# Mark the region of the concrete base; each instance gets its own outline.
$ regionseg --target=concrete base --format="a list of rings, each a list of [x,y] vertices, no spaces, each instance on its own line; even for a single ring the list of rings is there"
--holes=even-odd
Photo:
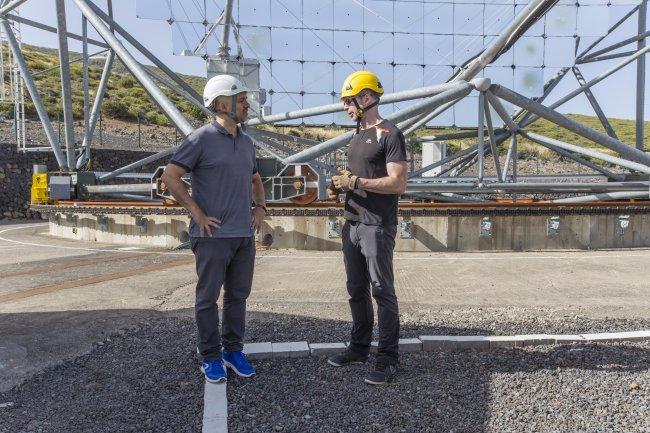
[[[650,247],[650,211],[632,213],[626,208],[607,209],[593,208],[592,214],[581,208],[571,212],[548,208],[541,216],[538,211],[528,216],[525,209],[505,215],[490,209],[469,212],[459,208],[458,212],[447,210],[446,216],[438,211],[432,215],[430,209],[411,207],[401,213],[396,238],[396,251],[444,252],[459,251],[503,251],[581,249],[585,250],[598,249]],[[149,209],[146,214],[80,212],[54,211],[50,213],[50,234],[66,238],[120,244],[172,248],[187,240],[188,217],[182,214],[156,213]],[[259,234],[260,241],[266,234],[273,237],[272,249],[324,250],[341,250],[341,229],[345,221],[341,216],[329,216],[323,211],[298,209],[302,215],[295,216],[297,208],[283,209],[274,208],[264,222]]]

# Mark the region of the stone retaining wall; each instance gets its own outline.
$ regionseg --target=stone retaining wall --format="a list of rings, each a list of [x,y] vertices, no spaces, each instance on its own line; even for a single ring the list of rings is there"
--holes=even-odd
[[[58,166],[53,152],[18,152],[15,144],[0,143],[0,220],[15,219],[41,219],[40,213],[29,210],[32,168],[34,164],[43,164],[47,166],[49,171],[57,170]],[[93,149],[92,153],[93,167],[94,171],[108,171],[114,169],[143,158],[152,154],[151,152],[104,149]],[[138,171],[147,172],[152,172],[157,166],[166,164],[166,158],[143,168]]]

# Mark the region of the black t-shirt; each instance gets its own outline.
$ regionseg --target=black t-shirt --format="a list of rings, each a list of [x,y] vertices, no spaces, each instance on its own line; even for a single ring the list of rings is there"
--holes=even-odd
[[[401,131],[394,125],[385,120],[374,127],[363,130],[353,136],[349,144],[348,155],[348,168],[353,174],[362,178],[372,179],[388,176],[386,165],[390,162],[400,162],[406,160],[405,140]],[[362,190],[353,190],[346,194],[344,217],[348,220],[360,222],[371,225],[397,225],[397,214],[398,194],[383,194]]]

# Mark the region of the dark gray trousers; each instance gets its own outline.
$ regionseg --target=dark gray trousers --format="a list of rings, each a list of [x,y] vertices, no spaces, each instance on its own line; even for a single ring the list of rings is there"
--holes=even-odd
[[[379,333],[378,358],[392,363],[398,361],[399,319],[398,305],[395,292],[392,260],[395,243],[396,226],[375,226],[347,220],[342,230],[342,248],[347,279],[347,289],[350,296],[349,302],[353,321],[350,349],[361,354],[369,354],[374,322],[373,308],[371,294],[377,303]]]
[[[204,359],[221,359],[222,340],[225,350],[230,351],[242,349],[245,331],[246,300],[251,290],[253,276],[255,255],[255,244],[252,237],[241,238],[191,238],[191,247],[196,259],[196,270],[198,277],[196,289],[195,312],[198,335],[198,349]],[[222,285],[224,288],[222,333],[219,332],[219,319],[217,302]]]

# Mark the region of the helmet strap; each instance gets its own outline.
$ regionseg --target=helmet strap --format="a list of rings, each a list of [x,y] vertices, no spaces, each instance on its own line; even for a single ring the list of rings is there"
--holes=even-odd
[[[361,107],[358,102],[356,97],[353,97],[352,100],[356,108],[356,115],[355,113],[356,121],[356,133],[358,134],[360,131],[360,125],[366,111],[378,105],[380,100],[376,100],[364,108]]]
[[[236,112],[237,96],[238,95],[232,95],[231,98],[231,107],[230,111],[228,115],[235,123],[239,123]]]

